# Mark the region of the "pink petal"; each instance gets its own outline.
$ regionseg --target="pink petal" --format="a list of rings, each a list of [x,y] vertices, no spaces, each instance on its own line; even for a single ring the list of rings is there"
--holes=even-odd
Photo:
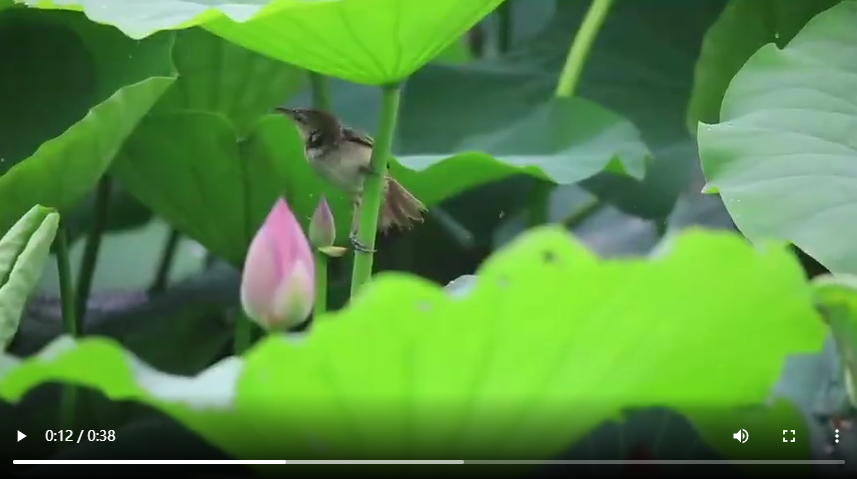
[[[284,200],[281,198],[275,202],[264,223],[263,227],[273,240],[273,244],[279,254],[279,266],[282,267],[292,264],[294,260],[294,249],[292,244],[298,242],[297,239],[304,236],[294,215]],[[280,272],[288,270],[284,268]]]
[[[244,267],[241,291],[242,304],[247,314],[264,328],[279,327],[286,328],[302,322],[311,313],[315,291],[315,274],[313,254],[306,237],[295,217],[284,200],[279,199],[274,205],[251,243]]]
[[[286,276],[277,291],[274,307],[274,314],[283,329],[298,325],[308,318],[313,308],[315,295],[314,268],[312,264],[308,264],[298,261],[293,266],[291,270]]]
[[[272,313],[272,301],[280,282],[281,273],[279,260],[276,249],[273,244],[273,238],[268,234],[264,224],[252,241],[246,257],[242,274],[241,297],[242,305],[246,313],[257,322],[266,322]]]

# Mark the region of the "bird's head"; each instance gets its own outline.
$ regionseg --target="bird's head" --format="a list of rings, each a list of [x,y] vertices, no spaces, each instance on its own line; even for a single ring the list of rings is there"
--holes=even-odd
[[[342,125],[336,117],[324,111],[311,108],[281,108],[277,107],[276,111],[285,115],[296,125],[307,150],[313,149],[335,144],[341,140],[343,135],[342,130]]]

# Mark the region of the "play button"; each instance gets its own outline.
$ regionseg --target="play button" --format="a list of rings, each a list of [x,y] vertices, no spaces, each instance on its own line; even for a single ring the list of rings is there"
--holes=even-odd
[[[17,441],[19,442],[26,437],[27,437],[25,434],[19,431],[17,431]]]

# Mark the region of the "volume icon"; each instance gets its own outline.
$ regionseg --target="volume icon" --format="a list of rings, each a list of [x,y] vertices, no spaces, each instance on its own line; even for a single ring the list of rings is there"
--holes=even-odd
[[[746,430],[742,429],[735,433],[734,432],[732,437],[742,443],[746,443],[748,439],[748,434]]]

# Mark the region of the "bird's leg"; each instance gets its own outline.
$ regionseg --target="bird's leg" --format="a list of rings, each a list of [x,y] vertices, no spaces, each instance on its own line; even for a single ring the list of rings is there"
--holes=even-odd
[[[355,200],[354,204],[351,228],[350,233],[350,240],[355,251],[363,253],[373,253],[376,251],[369,248],[362,244],[358,237],[360,200],[359,198]]]

